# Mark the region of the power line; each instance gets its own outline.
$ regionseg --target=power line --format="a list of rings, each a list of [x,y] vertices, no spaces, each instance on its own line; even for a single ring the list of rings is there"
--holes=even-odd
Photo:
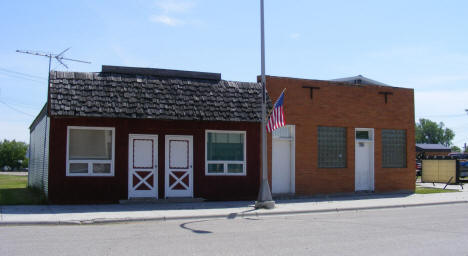
[[[4,97],[0,97],[0,100],[2,100],[8,104],[18,107],[18,108],[29,109],[36,111],[41,107],[37,107],[41,105],[41,104],[29,104],[24,103],[12,98]],[[42,106],[43,104],[42,102]]]
[[[11,73],[18,75],[32,78],[37,79],[43,80],[47,80],[47,78],[39,76],[29,74],[15,71],[0,67],[0,71]]]
[[[22,111],[8,104],[1,100],[0,99],[0,103],[1,103],[13,110],[19,113],[32,117],[34,117],[34,116],[28,113]]]
[[[10,104],[13,104],[10,102],[14,102],[14,105],[21,106],[23,106],[27,108],[36,109],[39,107],[42,107],[44,103],[42,103],[35,101],[27,101],[27,102],[20,99],[8,97],[2,96],[0,93],[0,100],[2,100],[2,99],[6,102]],[[1,90],[0,92],[1,94]]]
[[[0,73],[0,74],[10,77],[10,78],[21,79],[30,81],[43,84],[46,81],[41,81],[31,78],[24,77],[12,74],[6,73]]]

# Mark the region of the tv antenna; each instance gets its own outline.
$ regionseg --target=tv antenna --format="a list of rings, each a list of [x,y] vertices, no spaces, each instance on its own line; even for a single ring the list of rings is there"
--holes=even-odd
[[[33,55],[46,57],[49,58],[48,75],[47,100],[47,113],[49,113],[50,107],[50,96],[49,92],[50,88],[50,75],[52,59],[54,59],[66,68],[68,69],[68,66],[63,62],[66,61],[71,61],[89,64],[91,64],[91,62],[76,59],[66,58],[64,57],[64,53],[68,51],[71,47],[69,47],[58,54],[41,52],[39,51],[17,50],[16,51],[16,52],[21,53]],[[47,137],[44,137],[44,141],[45,139]]]
[[[40,52],[38,51],[18,50],[16,50],[16,52],[21,53],[39,56],[48,57],[49,59],[49,75],[50,73],[52,59],[54,59],[66,68],[68,69],[68,66],[62,61],[71,61],[89,64],[91,64],[91,62],[80,60],[75,59],[67,58],[64,57],[64,53],[68,51],[71,47],[70,47],[57,54]]]

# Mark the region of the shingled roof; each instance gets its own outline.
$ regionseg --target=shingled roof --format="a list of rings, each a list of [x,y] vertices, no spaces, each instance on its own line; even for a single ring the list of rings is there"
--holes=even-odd
[[[164,75],[132,74],[125,74],[108,72],[92,73],[51,71],[50,76],[50,116],[97,117],[122,118],[140,118],[174,120],[238,121],[261,122],[261,84],[257,83],[226,81],[213,78],[202,79],[195,76],[169,77]],[[172,76],[176,76],[178,72],[168,74]]]

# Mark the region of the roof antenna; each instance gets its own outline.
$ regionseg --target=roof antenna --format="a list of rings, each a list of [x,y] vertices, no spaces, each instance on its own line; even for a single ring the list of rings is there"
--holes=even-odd
[[[49,113],[50,107],[49,91],[50,87],[50,77],[51,65],[52,59],[54,59],[66,68],[68,69],[68,66],[62,61],[71,61],[89,64],[91,64],[91,62],[82,60],[67,58],[64,57],[64,53],[68,51],[71,47],[70,47],[57,54],[56,54],[48,52],[48,53],[37,51],[20,50],[16,50],[16,52],[21,53],[33,55],[46,57],[49,58],[48,75],[48,82],[47,103],[48,105],[47,109],[47,113]]]
[[[68,58],[66,58],[63,56],[65,52],[66,52],[72,47],[70,47],[57,54],[40,52],[38,51],[18,50],[16,50],[16,52],[21,53],[39,56],[49,57],[49,74],[50,72],[52,58],[56,59],[58,62],[66,68],[68,69],[68,66],[63,62],[64,60],[69,61],[79,62],[82,63],[91,64],[91,62],[80,60]]]

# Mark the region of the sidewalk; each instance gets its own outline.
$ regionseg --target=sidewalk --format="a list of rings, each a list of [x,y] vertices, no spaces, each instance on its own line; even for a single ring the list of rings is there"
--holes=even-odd
[[[428,194],[410,194],[358,195],[335,197],[319,197],[301,199],[277,200],[275,209],[270,210],[262,209],[255,210],[251,201],[223,202],[172,203],[162,204],[123,204],[101,205],[46,205],[24,206],[0,206],[0,225],[76,224],[84,224],[141,221],[151,220],[156,221],[186,219],[224,218],[231,219],[252,216],[280,215],[361,210],[419,206],[461,203],[468,203],[468,194],[467,190],[463,192]]]

